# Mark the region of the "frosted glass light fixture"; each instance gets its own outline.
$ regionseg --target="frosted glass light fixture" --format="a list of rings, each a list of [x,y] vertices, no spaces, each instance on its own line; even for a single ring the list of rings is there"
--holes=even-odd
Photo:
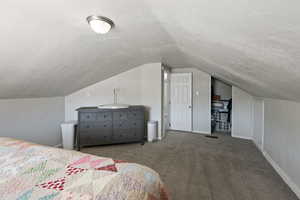
[[[93,31],[99,34],[105,34],[109,32],[112,28],[114,25],[113,21],[106,17],[100,16],[96,16],[92,15],[92,16],[87,17],[87,20],[90,26]]]

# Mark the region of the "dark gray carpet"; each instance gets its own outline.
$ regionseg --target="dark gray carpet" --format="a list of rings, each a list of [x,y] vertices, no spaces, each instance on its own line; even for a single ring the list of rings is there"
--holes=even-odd
[[[211,139],[199,134],[183,133],[177,133],[173,132],[168,134],[167,138],[162,141],[154,143],[146,143],[143,147],[139,144],[132,144],[85,148],[81,151],[91,154],[125,160],[145,165],[157,171],[161,176],[171,195],[173,200],[296,200],[298,199],[264,158],[260,152],[251,141],[232,138],[228,136],[220,136],[219,139]]]

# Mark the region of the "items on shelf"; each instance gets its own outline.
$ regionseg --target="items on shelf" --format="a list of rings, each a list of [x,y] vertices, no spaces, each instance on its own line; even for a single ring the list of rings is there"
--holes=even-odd
[[[212,98],[213,101],[217,101],[221,100],[221,96],[219,95],[213,95]]]
[[[217,100],[219,101],[213,100],[212,103],[212,126],[212,131],[215,132],[220,132],[229,133],[231,130],[231,121],[230,116],[231,118],[230,112],[231,112],[228,107],[229,103],[229,100]]]

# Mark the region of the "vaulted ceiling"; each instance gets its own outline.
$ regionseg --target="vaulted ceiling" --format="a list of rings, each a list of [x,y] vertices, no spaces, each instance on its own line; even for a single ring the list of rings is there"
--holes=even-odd
[[[28,0],[24,1],[16,0],[2,0],[0,10],[0,98],[13,98],[63,96],[94,83],[142,64],[152,62],[162,62],[173,67],[195,67],[200,69],[241,88],[257,96],[286,99],[300,101],[300,0],[294,0],[193,0],[176,1],[172,0],[62,0]],[[115,22],[116,26],[108,35],[98,35],[91,31],[86,21],[86,17],[93,14],[107,16]]]

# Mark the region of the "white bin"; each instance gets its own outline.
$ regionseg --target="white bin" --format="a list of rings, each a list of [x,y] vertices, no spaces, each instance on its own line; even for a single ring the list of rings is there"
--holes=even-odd
[[[147,128],[148,139],[147,137],[148,142],[151,142],[157,139],[158,135],[157,137],[158,127],[158,122],[156,121],[148,121]]]
[[[63,146],[64,149],[68,149],[70,150],[74,149],[74,140],[75,130],[75,126],[77,123],[76,121],[72,121],[70,122],[66,122],[62,124],[61,125],[62,134]]]

